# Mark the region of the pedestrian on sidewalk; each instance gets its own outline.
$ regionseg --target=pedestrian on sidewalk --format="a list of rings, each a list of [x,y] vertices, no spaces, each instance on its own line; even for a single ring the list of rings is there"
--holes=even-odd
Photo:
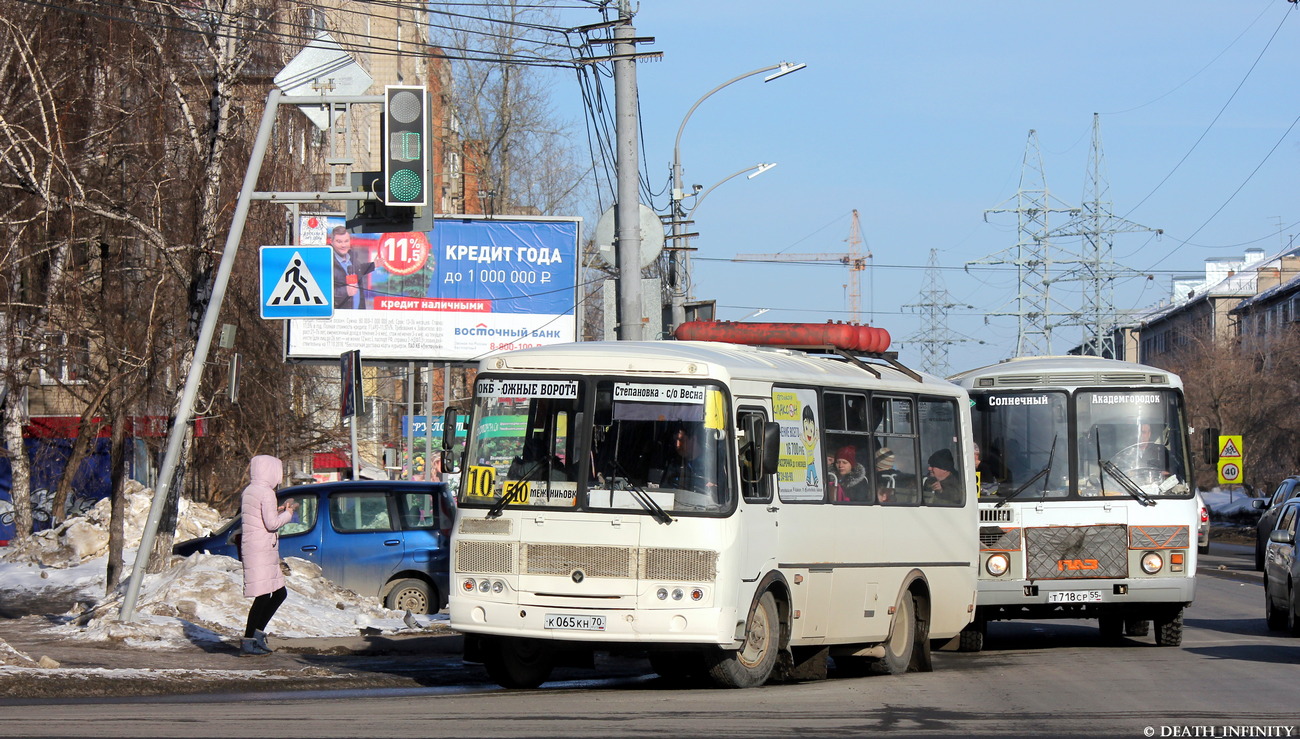
[[[278,530],[293,518],[297,505],[291,497],[283,506],[277,506],[276,489],[283,479],[283,463],[279,458],[257,454],[250,462],[250,484],[243,490],[241,502],[241,533],[240,552],[243,565],[244,595],[253,599],[240,649],[241,655],[267,654],[272,651],[266,643],[265,628],[287,596],[287,591],[278,548]]]

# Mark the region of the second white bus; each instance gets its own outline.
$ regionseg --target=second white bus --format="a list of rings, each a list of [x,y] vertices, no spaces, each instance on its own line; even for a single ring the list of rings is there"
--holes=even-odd
[[[501,686],[533,688],[547,679],[556,663],[589,662],[594,650],[646,652],[655,671],[670,678],[699,677],[725,687],[756,686],[772,678],[825,678],[831,659],[838,673],[928,671],[931,639],[951,639],[971,621],[975,603],[976,517],[967,394],[957,386],[828,348],[831,358],[784,349],[695,341],[578,343],[508,352],[482,360],[476,383],[453,536],[451,626],[466,635],[465,659],[482,663]],[[877,475],[876,459],[893,465]]]
[[[961,639],[962,648],[974,652],[982,647],[988,621],[1007,619],[1096,618],[1103,637],[1146,636],[1154,623],[1156,645],[1177,646],[1182,642],[1182,611],[1194,598],[1199,508],[1190,476],[1187,415],[1179,376],[1144,365],[1092,357],[1069,356],[1015,359],[953,376],[971,394],[973,426],[978,455],[981,560],[977,618]]]

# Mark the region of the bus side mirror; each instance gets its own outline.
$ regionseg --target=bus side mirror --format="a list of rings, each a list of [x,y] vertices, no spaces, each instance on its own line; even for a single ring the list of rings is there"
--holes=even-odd
[[[442,446],[444,452],[442,456],[443,473],[455,473],[459,471],[461,466],[454,450],[457,436],[457,426],[459,415],[457,409],[449,406],[445,409],[443,423]]]
[[[1220,429],[1216,428],[1207,428],[1204,430],[1203,443],[1203,454],[1205,463],[1212,466],[1216,464],[1218,460],[1218,438],[1220,434]]]
[[[761,468],[764,475],[777,473],[780,448],[780,425],[775,422],[765,422],[763,429],[761,452]]]

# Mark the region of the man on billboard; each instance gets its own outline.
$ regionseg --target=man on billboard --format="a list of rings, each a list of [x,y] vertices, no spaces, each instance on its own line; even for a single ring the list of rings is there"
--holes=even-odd
[[[350,234],[345,226],[337,226],[331,231],[330,244],[334,253],[334,309],[366,309],[366,276],[375,269],[374,261],[369,261],[368,250],[352,247]]]

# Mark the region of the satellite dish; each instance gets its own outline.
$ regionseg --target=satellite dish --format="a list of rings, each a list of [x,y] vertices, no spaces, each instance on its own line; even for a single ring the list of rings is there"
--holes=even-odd
[[[640,250],[640,267],[644,268],[654,264],[663,248],[665,239],[662,222],[656,212],[644,204],[639,204]],[[614,262],[613,256],[615,247],[615,205],[606,210],[600,217],[595,230],[595,245],[603,252],[609,252],[608,262]]]

